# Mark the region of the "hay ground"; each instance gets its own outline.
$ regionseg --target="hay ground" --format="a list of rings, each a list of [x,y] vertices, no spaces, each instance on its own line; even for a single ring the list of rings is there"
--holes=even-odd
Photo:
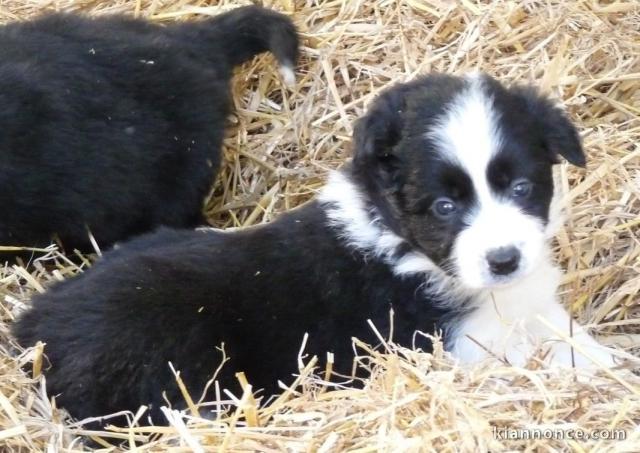
[[[321,185],[327,170],[339,167],[348,156],[353,122],[377,93],[389,84],[432,71],[456,73],[479,68],[507,82],[533,82],[562,100],[580,128],[589,158],[587,172],[563,165],[559,171],[569,207],[567,225],[558,233],[555,250],[566,274],[560,296],[580,321],[592,325],[603,341],[640,356],[639,292],[640,288],[640,218],[640,5],[634,1],[574,1],[378,0],[270,0],[263,4],[291,14],[305,39],[296,88],[289,90],[282,85],[271,56],[261,56],[239,70],[233,83],[236,111],[231,119],[225,151],[226,161],[205,208],[212,226],[240,227],[262,223],[310,198]],[[375,371],[363,390],[326,388],[306,367],[295,392],[288,391],[271,406],[258,408],[250,395],[222,395],[214,405],[223,415],[215,422],[169,412],[170,427],[119,429],[115,434],[139,451],[457,451],[509,450],[550,451],[640,451],[640,377],[622,369],[579,380],[569,373],[517,369],[494,363],[460,369],[440,349],[430,355],[388,345],[379,351],[361,349],[363,363]],[[25,267],[0,268],[0,451],[81,451],[84,432],[49,402],[41,379],[31,380],[19,368],[38,355],[32,350],[18,356],[8,333],[9,326],[34,293],[81,270],[53,251],[45,258]],[[215,14],[246,2],[197,0],[4,0],[0,2],[0,22],[25,19],[46,10],[70,10],[96,14],[124,13],[161,21],[188,20],[203,14]],[[627,440],[577,439],[503,439],[497,428],[552,429],[623,430]],[[624,368],[638,367],[638,362],[630,359]]]

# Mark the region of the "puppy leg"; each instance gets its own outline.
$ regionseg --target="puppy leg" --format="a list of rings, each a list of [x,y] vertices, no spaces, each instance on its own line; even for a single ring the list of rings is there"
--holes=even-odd
[[[549,349],[548,360],[551,365],[563,367],[596,368],[600,366],[611,367],[615,365],[612,355],[608,348],[598,343],[581,325],[576,322],[558,302],[554,302],[548,305],[544,313],[539,314],[547,323],[538,318],[531,320],[531,326],[529,330]],[[570,337],[576,347],[563,340],[563,336]]]
[[[489,357],[495,357],[517,366],[524,366],[535,352],[541,349],[547,351],[546,360],[549,365],[556,367],[564,367],[597,368],[601,366],[610,367],[615,365],[612,355],[606,348],[598,343],[584,328],[574,321],[562,306],[553,298],[546,303],[539,304],[538,309],[517,316],[503,304],[487,301],[470,314],[454,332],[455,338],[450,344],[451,353],[463,363],[474,363]],[[563,336],[570,337],[577,347],[575,348],[563,340]],[[545,321],[539,320],[541,316]]]

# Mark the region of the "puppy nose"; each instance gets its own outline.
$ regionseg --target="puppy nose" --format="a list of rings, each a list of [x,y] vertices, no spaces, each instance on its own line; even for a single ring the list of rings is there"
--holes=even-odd
[[[502,247],[495,249],[489,251],[486,256],[489,266],[491,272],[496,275],[508,275],[517,270],[520,259],[520,252],[515,246],[508,246],[506,247]]]

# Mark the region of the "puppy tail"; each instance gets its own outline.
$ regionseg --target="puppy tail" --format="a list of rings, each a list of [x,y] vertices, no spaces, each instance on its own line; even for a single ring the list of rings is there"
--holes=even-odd
[[[211,24],[215,30],[218,43],[226,54],[228,60],[232,66],[238,65],[265,51],[270,51],[276,58],[281,68],[281,73],[285,82],[292,85],[295,81],[294,69],[299,53],[299,40],[296,28],[291,20],[287,16],[256,5],[238,8],[214,18]]]

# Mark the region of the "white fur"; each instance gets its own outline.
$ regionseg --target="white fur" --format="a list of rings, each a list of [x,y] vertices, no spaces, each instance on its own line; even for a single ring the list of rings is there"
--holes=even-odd
[[[556,291],[560,277],[560,271],[552,265],[548,257],[544,257],[534,271],[513,285],[495,289],[490,292],[484,292],[478,296],[477,308],[450,332],[451,336],[448,342],[448,349],[463,363],[474,363],[491,356],[506,360],[513,365],[522,366],[539,350],[548,351],[546,361],[553,365],[563,367],[595,367],[596,365],[588,356],[592,357],[605,366],[613,366],[614,362],[611,354],[576,323],[572,321],[570,316],[556,299]],[[587,356],[583,355],[572,348],[539,320],[537,316],[542,316],[552,325],[583,348]]]
[[[477,189],[488,192],[489,188],[486,182],[486,167],[499,149],[502,140],[498,125],[499,120],[498,115],[493,108],[493,100],[485,95],[482,85],[482,80],[478,77],[471,77],[467,79],[468,87],[458,95],[452,102],[443,118],[438,121],[436,126],[426,135],[440,145],[439,149],[441,156],[458,165],[468,173]]]
[[[527,215],[513,205],[500,202],[490,198],[481,199],[480,205],[472,219],[469,227],[462,230],[454,241],[453,252],[454,261],[457,268],[458,275],[466,286],[476,289],[482,289],[499,285],[501,281],[491,273],[486,256],[489,251],[502,247],[513,246],[520,250],[521,256],[518,270],[506,277],[507,282],[513,282],[528,274],[539,264],[540,258],[546,245],[543,222],[538,219]]]
[[[415,252],[409,252],[394,262],[394,273],[398,275],[421,273],[425,273],[434,266],[433,262],[423,254]]]
[[[282,65],[279,69],[282,79],[286,86],[292,87],[295,85],[296,79],[294,70],[291,66]]]
[[[366,209],[361,193],[351,181],[341,172],[331,172],[327,181],[318,198],[321,202],[331,204],[326,213],[332,223],[343,230],[342,235],[352,247],[380,257],[384,257],[393,252],[397,246],[401,244],[402,239],[396,235],[381,228],[376,219],[371,218]]]

